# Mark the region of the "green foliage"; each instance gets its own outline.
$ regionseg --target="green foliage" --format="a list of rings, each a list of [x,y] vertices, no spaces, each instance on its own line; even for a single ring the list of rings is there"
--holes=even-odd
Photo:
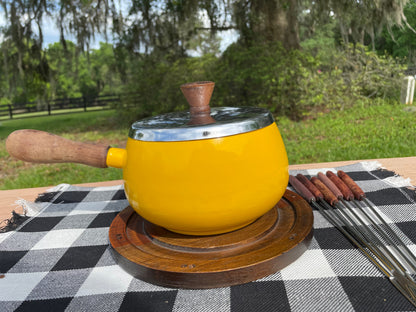
[[[125,89],[127,95],[122,97],[122,106],[124,107],[122,115],[123,119],[130,122],[143,117],[178,110],[182,110],[187,109],[186,101],[180,90],[180,85],[188,82],[213,79],[211,72],[213,65],[216,61],[216,57],[210,54],[195,58],[184,58],[171,63],[167,61],[158,61],[149,56],[134,62],[133,71],[129,74],[133,77]]]
[[[369,50],[362,46],[357,46],[354,48],[351,46],[344,50],[339,61],[340,66],[345,80],[349,87],[348,92],[359,97],[375,98],[376,97],[381,98],[400,99],[400,88],[403,76],[404,67],[395,59],[389,56],[379,56],[374,52]]]
[[[330,19],[327,23],[318,26],[314,31],[312,35],[308,37],[301,41],[301,46],[304,52],[308,53],[315,58],[318,63],[319,61],[322,70],[330,69],[335,66],[336,60],[338,54],[341,49],[336,43],[335,29],[336,25],[335,20]]]
[[[82,96],[77,78],[78,63],[85,63],[81,60],[79,60],[77,65],[75,61],[79,56],[81,59],[81,55],[77,55],[76,47],[74,43],[67,41],[66,44],[67,49],[65,50],[61,43],[55,43],[50,45],[46,50],[51,76],[50,83],[51,85],[49,97],[51,98],[76,97]]]
[[[216,80],[218,87],[214,98],[219,105],[226,106],[260,106],[265,107],[277,114],[282,115],[288,115],[296,119],[301,109],[298,101],[300,96],[299,83],[303,78],[309,74],[310,68],[314,68],[314,59],[308,55],[298,50],[286,50],[277,42],[265,44],[260,44],[246,48],[238,44],[233,45],[227,49],[219,60],[216,70]]]
[[[400,97],[400,90],[404,67],[401,60],[387,55],[378,55],[367,47],[358,44],[342,46],[337,45],[335,41],[334,28],[335,24],[332,22],[321,26],[317,29],[314,35],[302,42],[302,46],[305,52],[312,54],[315,58],[318,65],[318,75],[314,74],[309,77],[305,80],[304,93],[305,97],[301,100],[308,101],[312,99],[314,104],[318,104],[318,107],[335,108],[343,108],[352,106],[356,102],[365,102],[370,98],[379,98],[393,100],[398,100]]]
[[[150,58],[143,59],[134,66],[135,70],[132,74],[134,83],[129,85],[129,91],[138,93],[135,97],[134,105],[125,113],[129,121],[148,116],[175,110],[187,110],[187,105],[178,87],[183,83],[200,80],[212,80],[217,83],[210,106],[259,106],[267,108],[279,116],[288,116],[295,120],[315,115],[323,111],[334,109],[344,109],[352,106],[356,103],[366,103],[369,98],[379,98],[398,101],[403,68],[393,57],[381,56],[358,45],[339,51],[333,48],[324,55],[311,56],[313,45],[309,43],[309,50],[285,50],[278,42],[245,47],[236,43],[232,45],[218,58],[212,55],[195,58],[186,58],[170,63],[168,61],[158,62]]]
[[[368,98],[399,99],[400,86],[403,68],[397,60],[387,56],[380,56],[362,46],[348,46],[341,50],[337,49],[332,42],[322,39],[331,31],[327,29],[305,41],[305,48],[301,50],[286,50],[277,42],[252,45],[247,47],[237,43],[233,44],[220,56],[208,54],[198,57],[189,57],[173,60],[168,57],[162,60],[154,55],[131,55],[122,47],[113,48],[110,44],[101,44],[100,49],[93,50],[88,54],[80,53],[74,44],[68,41],[66,50],[58,43],[49,46],[45,53],[49,63],[50,83],[34,79],[30,89],[18,85],[15,94],[23,94],[28,98],[35,98],[34,107],[45,104],[46,99],[65,97],[94,96],[103,93],[121,93],[122,104],[120,116],[121,122],[130,122],[148,116],[178,110],[187,110],[187,104],[179,88],[180,84],[200,80],[214,80],[216,84],[211,106],[259,106],[267,108],[277,115],[289,117],[296,120],[330,109],[343,109],[357,102],[366,102]],[[6,91],[1,98],[1,104],[13,103]],[[320,52],[321,45],[325,45],[325,53]],[[5,80],[0,77],[2,83],[7,84]],[[38,95],[41,89],[44,96]]]
[[[22,53],[16,43],[11,40],[3,40],[0,45],[0,50],[2,54],[2,65],[0,68],[0,98],[4,97],[15,103],[38,100],[37,99],[44,96],[48,86],[47,82],[48,68],[45,60],[43,51],[39,49],[34,40],[28,39],[23,43],[28,50]],[[35,55],[40,57],[34,58]]]
[[[111,93],[115,93],[119,90],[121,82],[120,75],[117,70],[116,58],[111,44],[100,43],[100,48],[91,50],[88,54],[82,53],[77,48],[73,42],[66,41],[66,49],[59,43],[55,43],[49,46],[45,53],[47,55],[50,68],[50,78],[51,88],[49,98],[78,97],[82,96],[93,97],[100,94]]]
[[[112,94],[120,92],[121,84],[121,76],[118,70],[117,58],[112,44],[100,42],[100,49],[93,49],[89,55],[89,75],[94,87],[94,92],[98,94]]]
[[[122,73],[118,70],[119,64],[111,44],[100,43],[100,49],[94,49],[86,53],[81,52],[73,42],[65,41],[66,48],[60,43],[50,44],[42,53],[47,66],[47,77],[44,76],[45,72],[38,69],[41,64],[38,58],[33,58],[29,55],[25,55],[22,66],[25,70],[25,75],[20,75],[17,69],[11,70],[6,70],[6,66],[10,67],[18,56],[17,50],[10,41],[5,41],[0,44],[0,48],[3,52],[4,57],[3,64],[0,68],[0,104],[7,104],[33,102],[32,107],[46,105],[46,101],[57,98],[76,97],[92,97],[102,94],[116,93],[120,92],[122,82],[121,77]]]
[[[330,80],[335,77],[343,92],[342,81],[334,71],[334,64],[336,31],[341,32],[342,42],[364,43],[366,36],[374,40],[377,26],[388,25],[400,25],[404,22],[403,7],[407,2],[405,13],[410,24],[416,20],[416,4],[409,0],[379,1],[374,6],[374,1],[291,1],[292,5],[283,0],[269,1],[250,0],[242,1],[177,1],[135,0],[120,9],[121,4],[114,0],[92,1],[0,1],[7,21],[0,29],[3,39],[0,45],[4,60],[0,73],[0,97],[5,97],[10,101],[36,101],[39,106],[51,98],[60,97],[92,96],[109,92],[119,92],[127,83],[129,92],[137,92],[144,98],[137,100],[143,115],[175,109],[181,106],[177,90],[173,92],[174,85],[167,87],[164,75],[171,76],[178,82],[192,80],[193,76],[182,69],[194,71],[194,60],[189,63],[189,54],[197,52],[219,55],[219,31],[237,30],[239,37],[238,44],[231,47],[216,61],[210,57],[211,65],[202,78],[213,77],[221,83],[217,89],[222,96],[217,96],[218,105],[260,105],[268,107],[277,113],[296,116],[305,108],[326,97],[313,94],[311,103],[303,96],[307,89],[324,87],[322,80]],[[42,29],[46,16],[54,21],[61,35],[60,42],[43,51],[43,36]],[[96,34],[107,36],[107,31],[112,31],[116,48],[104,44],[97,50],[90,50],[90,43]],[[398,34],[398,43],[409,51],[413,48],[413,37],[408,33]],[[286,48],[299,49],[300,38],[304,39],[302,52],[288,53],[275,43],[279,42]],[[155,85],[150,82],[160,83],[161,95],[148,95]],[[365,97],[369,95],[382,84],[377,81],[377,85],[363,91]],[[69,32],[77,40],[76,44],[65,41],[64,37]],[[317,69],[330,75],[326,77],[316,75]],[[388,49],[390,44],[386,41],[382,49]],[[243,68],[228,67],[234,64]],[[196,63],[207,61],[198,59]],[[155,105],[153,98],[160,104]]]
[[[380,55],[387,53],[392,56],[400,58],[412,64],[416,64],[416,35],[415,31],[416,27],[416,1],[409,1],[404,8],[404,14],[410,27],[406,26],[394,26],[389,29],[385,27],[380,35],[377,37],[375,46],[377,51]]]

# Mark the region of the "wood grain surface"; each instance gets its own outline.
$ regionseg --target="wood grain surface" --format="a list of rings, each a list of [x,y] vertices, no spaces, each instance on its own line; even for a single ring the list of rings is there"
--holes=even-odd
[[[223,287],[245,283],[267,276],[281,269],[296,260],[308,247],[312,236],[313,216],[312,209],[308,203],[296,193],[286,190],[284,196],[274,208],[251,224],[241,229],[227,233],[209,236],[192,236],[173,233],[148,222],[134,212],[132,208],[128,207],[119,213],[110,226],[109,236],[113,254],[118,264],[135,277],[154,284],[170,287],[191,288],[204,288]]]
[[[36,163],[63,163],[67,162],[74,163],[78,163],[100,168],[107,168],[106,159],[107,153],[109,146],[97,144],[78,142],[74,141],[43,131],[27,129],[13,131],[8,137],[6,141],[6,149],[11,156],[24,161]]]

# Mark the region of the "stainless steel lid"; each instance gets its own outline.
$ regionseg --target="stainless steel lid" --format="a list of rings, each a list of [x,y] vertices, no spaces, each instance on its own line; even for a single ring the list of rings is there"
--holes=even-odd
[[[274,119],[272,115],[267,109],[251,107],[221,107],[217,108],[211,108],[211,116],[215,119],[214,123],[199,125],[189,125],[191,117],[189,112],[176,112],[148,118],[133,123],[130,130],[129,137],[135,140],[161,142],[198,140],[216,138],[245,133],[263,128],[273,123]]]

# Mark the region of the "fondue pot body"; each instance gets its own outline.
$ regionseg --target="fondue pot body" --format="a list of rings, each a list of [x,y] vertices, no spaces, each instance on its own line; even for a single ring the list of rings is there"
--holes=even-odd
[[[208,105],[215,83],[206,81],[182,85],[181,89],[190,106],[189,112],[175,112],[143,119],[136,122],[131,126],[125,149],[113,148],[103,145],[76,142],[51,134],[35,130],[18,130],[9,135],[6,141],[6,147],[10,155],[22,160],[39,163],[73,162],[102,168],[114,167],[123,169],[125,193],[132,208],[146,220],[174,232],[193,235],[211,235],[233,231],[254,221],[275,206],[283,195],[289,180],[287,155],[281,136],[272,116],[268,110],[257,107],[219,107],[211,109]]]
[[[109,166],[122,167],[126,195],[131,206],[136,212],[149,221],[175,232],[194,235],[209,235],[231,231],[242,227],[252,222],[272,208],[284,194],[288,181],[288,161],[284,145],[276,124],[272,123],[266,127],[255,131],[223,137],[199,140],[158,142],[144,141],[128,138],[126,149],[110,149],[106,160]]]

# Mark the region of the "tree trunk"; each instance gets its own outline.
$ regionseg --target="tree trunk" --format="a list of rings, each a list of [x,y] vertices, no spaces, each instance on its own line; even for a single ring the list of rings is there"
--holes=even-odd
[[[285,21],[280,29],[280,30],[284,35],[282,42],[284,47],[288,49],[299,49],[300,47],[299,31],[298,18],[298,0],[290,0],[288,1],[281,1],[281,5],[283,2],[286,7],[286,10],[283,6],[281,12],[285,12],[287,14],[282,15],[280,18]]]
[[[252,0],[252,8],[255,18],[252,19],[252,29],[256,39],[260,38],[266,41],[280,41],[286,49],[299,49],[300,45],[298,19],[298,0]]]

